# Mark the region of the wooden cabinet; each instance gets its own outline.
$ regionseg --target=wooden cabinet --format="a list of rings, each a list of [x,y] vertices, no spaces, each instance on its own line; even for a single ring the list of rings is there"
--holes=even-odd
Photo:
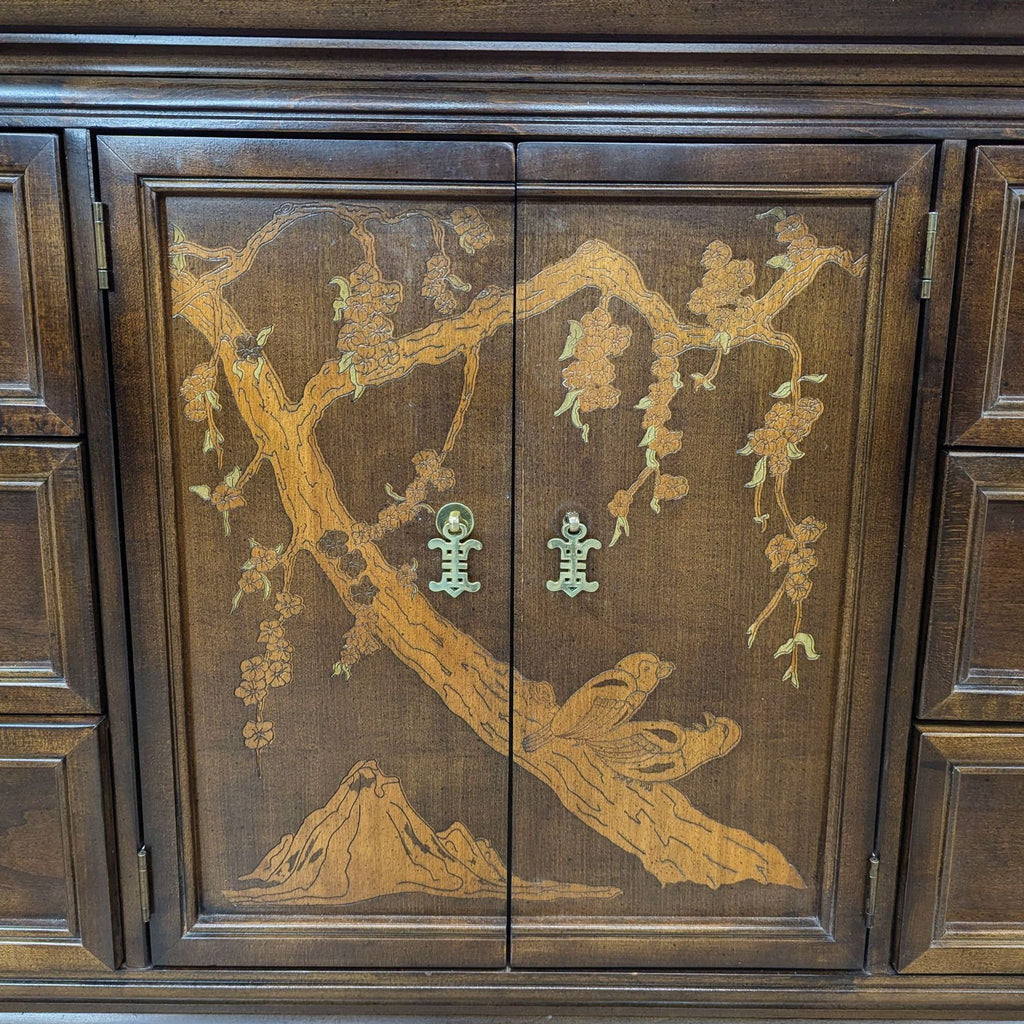
[[[958,452],[947,456],[932,586],[920,712],[923,718],[1024,721],[1024,454],[981,454]]]
[[[951,444],[1024,447],[1024,239],[1021,235],[1021,196],[1024,191],[1024,148],[1013,146],[979,146],[974,153],[973,177],[962,254],[959,313],[956,325],[954,374],[951,389],[948,439]]]
[[[29,443],[1,442],[0,447],[0,576],[5,581],[0,591],[0,713],[78,713],[100,710],[89,543],[80,445],[76,443]]]
[[[0,323],[0,434],[76,434],[79,427],[76,357],[73,334],[63,196],[57,136],[50,134],[0,134]]]
[[[24,718],[0,720],[0,972],[57,973],[114,967],[116,930],[112,919],[111,882],[108,860],[108,817],[102,764],[104,729],[99,719],[43,720]]]
[[[1019,728],[989,729],[933,726],[919,729],[918,746],[899,959],[900,970],[917,973],[1024,973],[1024,893],[1019,855],[1024,836],[1024,733]]]
[[[541,871],[607,889],[572,903],[512,900],[512,965],[853,967],[864,957],[864,874],[871,854],[903,448],[878,444],[878,423],[905,424],[918,308],[914,292],[933,154],[927,146],[615,145],[525,143],[519,147],[516,469],[514,756],[512,864],[525,877]],[[585,554],[591,590],[551,589],[566,574],[547,539],[571,536],[564,517],[574,511],[598,546]]]
[[[125,36],[109,3],[78,4],[75,29],[12,30],[55,4],[16,5],[0,46],[0,1024],[22,1010],[329,1013],[344,1018],[573,1016],[600,1024],[625,1016],[921,1019],[1018,1017],[1024,996],[1024,832],[1024,317],[1019,230],[1024,161],[1024,10],[977,0],[968,16],[933,3],[780,5],[751,19],[751,4],[519,4],[499,23],[496,4],[184,5],[137,17]]]

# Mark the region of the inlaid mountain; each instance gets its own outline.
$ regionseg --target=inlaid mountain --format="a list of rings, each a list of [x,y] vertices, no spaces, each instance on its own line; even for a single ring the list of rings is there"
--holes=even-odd
[[[384,775],[374,760],[356,763],[326,806],[309,814],[295,834],[285,834],[254,870],[239,881],[256,883],[247,888],[225,892],[225,896],[238,903],[311,904],[350,904],[386,895],[404,893],[422,893],[461,898],[507,898],[507,871],[490,842],[474,837],[459,821],[437,833],[413,810],[398,778]],[[525,881],[513,876],[511,890],[515,899],[609,898],[621,895],[618,888],[551,881]]]

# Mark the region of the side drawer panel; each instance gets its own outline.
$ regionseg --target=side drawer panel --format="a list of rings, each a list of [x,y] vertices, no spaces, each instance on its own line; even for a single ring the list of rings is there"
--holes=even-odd
[[[105,738],[105,722],[94,718],[69,721],[0,719],[0,972],[58,974],[77,970],[116,966],[106,815],[102,780],[101,751]]]
[[[1024,889],[1019,851],[1024,843],[1024,729],[997,729],[925,727],[919,729],[916,780],[905,877],[899,969],[913,973],[963,974],[1024,972]]]
[[[946,458],[940,528],[937,540],[920,708],[921,718],[996,721],[1024,721],[1024,454],[954,454]]]
[[[26,443],[0,442],[0,576],[5,584],[0,589],[0,714],[49,714],[97,712],[100,705],[90,562],[80,445],[71,443]]]

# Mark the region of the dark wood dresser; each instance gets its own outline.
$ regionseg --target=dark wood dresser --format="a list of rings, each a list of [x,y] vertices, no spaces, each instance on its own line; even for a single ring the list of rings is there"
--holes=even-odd
[[[13,3],[0,16],[0,1023],[92,1012],[109,1021],[272,1013],[346,1020],[604,1020],[1024,1018],[1024,6],[987,0],[964,3],[453,2]]]

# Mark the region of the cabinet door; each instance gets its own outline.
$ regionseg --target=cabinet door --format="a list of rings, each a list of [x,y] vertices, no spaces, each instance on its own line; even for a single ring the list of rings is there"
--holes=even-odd
[[[1019,853],[1024,841],[1024,734],[1021,730],[926,727],[920,730],[903,897],[899,966],[905,972],[949,974],[999,973],[1016,974],[1024,972],[1024,885]]]
[[[1024,455],[957,453],[947,456],[930,602],[928,635],[921,690],[920,715],[925,718],[1024,721]]]
[[[1024,447],[1024,242],[1021,197],[1024,192],[1024,146],[982,146],[976,150],[964,243],[955,342],[955,361],[951,387],[948,441],[953,444]]]
[[[203,139],[103,138],[99,143],[102,187],[111,215],[115,384],[121,438],[128,566],[140,722],[144,824],[154,879],[153,952],[156,963],[288,966],[496,966],[505,964],[507,809],[513,150],[505,144]],[[461,537],[467,513],[441,539],[434,514],[453,501],[472,511],[472,537]]]
[[[69,443],[26,443],[4,442],[0,444],[0,578],[4,579],[0,600],[0,713],[77,713],[100,710],[93,600],[80,445]]]
[[[101,756],[102,721],[94,719],[36,721],[27,718],[0,720],[0,972],[63,974],[81,969],[116,966],[112,923],[108,833]]]
[[[513,893],[511,958],[514,965],[857,967],[864,957],[864,888],[872,842],[907,424],[918,315],[917,290],[933,154],[926,146],[526,144],[519,148],[520,204],[518,208],[514,756],[512,866],[524,878],[543,871],[580,889],[573,896],[533,903]]]
[[[61,179],[57,138],[52,135],[0,134],[0,324],[0,434],[74,435],[79,429],[77,381]]]

